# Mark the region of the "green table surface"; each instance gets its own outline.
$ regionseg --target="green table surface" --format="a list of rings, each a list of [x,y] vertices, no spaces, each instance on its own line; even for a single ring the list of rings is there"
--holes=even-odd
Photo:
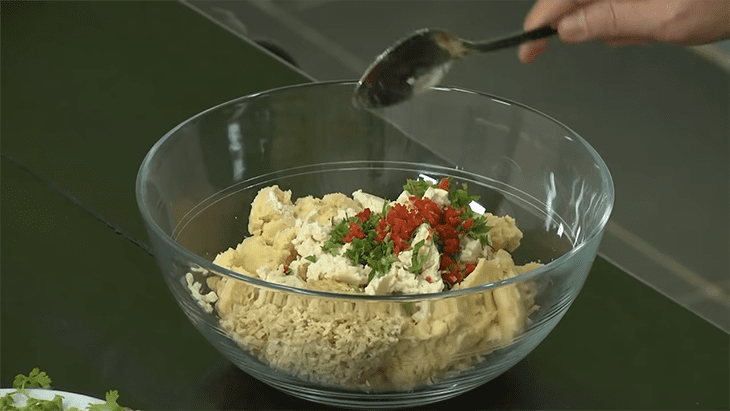
[[[112,388],[120,391],[122,404],[137,409],[309,409],[323,406],[284,395],[241,372],[212,348],[187,320],[167,289],[151,253],[135,201],[134,186],[137,169],[148,149],[168,130],[194,114],[229,99],[272,88],[311,81],[309,77],[176,2],[4,2],[0,5],[2,49],[2,89],[1,238],[0,387],[10,387],[14,376],[38,367],[52,375],[54,388],[99,397]],[[436,404],[432,408],[534,408],[729,409],[729,336],[598,256],[581,294],[552,334],[527,358],[498,378],[462,396]]]

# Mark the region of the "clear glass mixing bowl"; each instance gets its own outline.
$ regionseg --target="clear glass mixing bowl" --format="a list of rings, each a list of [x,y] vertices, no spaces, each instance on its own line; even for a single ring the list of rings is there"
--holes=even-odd
[[[330,82],[282,88],[236,99],[202,112],[174,128],[152,147],[139,169],[136,189],[138,202],[159,266],[171,291],[192,323],[222,354],[247,373],[287,393],[321,403],[353,408],[398,408],[440,401],[477,387],[506,371],[533,350],[554,328],[581,290],[593,261],[613,205],[614,191],[611,176],[602,159],[584,139],[556,120],[520,104],[486,94],[451,88],[437,88],[404,104],[377,112],[358,109],[350,103],[355,83]],[[478,204],[494,214],[513,216],[524,235],[520,247],[512,253],[516,264],[538,261],[546,265],[521,275],[472,288],[435,294],[373,296],[319,292],[270,283],[211,264],[216,255],[248,237],[248,218],[253,199],[261,188],[273,185],[292,191],[292,198],[338,192],[349,194],[358,189],[395,200],[407,178],[451,176],[456,183],[467,182],[471,193],[481,196]],[[495,309],[500,293],[530,289],[529,317],[516,333],[500,332],[506,314]],[[197,301],[210,292],[210,278],[235,284],[235,296],[227,308]],[[418,329],[410,317],[413,310],[429,309],[439,320]],[[221,315],[238,305],[236,319]]]

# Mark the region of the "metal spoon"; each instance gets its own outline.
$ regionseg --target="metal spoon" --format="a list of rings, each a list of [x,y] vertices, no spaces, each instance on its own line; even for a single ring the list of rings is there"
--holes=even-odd
[[[396,43],[380,55],[357,83],[353,99],[356,105],[368,108],[381,108],[399,103],[439,83],[450,67],[454,60],[458,60],[475,52],[487,52],[518,45],[524,42],[543,38],[556,34],[558,31],[549,26],[545,26],[538,29],[483,42],[472,42],[461,39],[443,30],[431,29],[423,29]]]

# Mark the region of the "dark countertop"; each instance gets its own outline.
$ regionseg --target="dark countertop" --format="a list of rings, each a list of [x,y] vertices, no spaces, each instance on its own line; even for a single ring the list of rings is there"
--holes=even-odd
[[[102,398],[108,389],[119,389],[121,404],[138,409],[309,409],[321,406],[284,395],[241,372],[214,350],[187,320],[169,292],[151,254],[135,200],[134,185],[137,169],[148,149],[164,133],[188,117],[214,105],[239,96],[281,86],[311,81],[307,76],[176,2],[4,2],[0,11],[2,36],[2,210],[0,387],[10,387],[14,376],[38,367],[52,375],[54,388]],[[528,357],[500,377],[460,397],[437,404],[433,408],[540,408],[729,409],[729,335],[598,257],[581,294],[552,334]]]

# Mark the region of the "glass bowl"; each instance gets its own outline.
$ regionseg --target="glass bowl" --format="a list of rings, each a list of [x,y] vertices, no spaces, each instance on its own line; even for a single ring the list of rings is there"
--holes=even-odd
[[[152,147],[139,169],[136,190],[138,202],[161,272],[183,311],[210,343],[243,371],[286,393],[320,403],[349,408],[398,408],[421,405],[453,397],[496,378],[527,355],[552,331],[581,290],[595,256],[615,199],[612,180],[604,161],[584,139],[559,122],[528,107],[497,97],[467,90],[439,87],[406,103],[376,112],[360,109],[351,104],[354,82],[329,82],[281,88],[232,100],[203,112],[175,127]],[[455,184],[468,183],[470,194],[480,195],[477,206],[496,215],[512,215],[523,233],[521,244],[511,255],[517,265],[536,261],[545,264],[526,273],[464,289],[429,294],[371,295],[315,291],[271,283],[211,263],[217,254],[237,245],[248,235],[248,220],[252,202],[260,189],[274,185],[291,192],[291,199],[339,192],[349,195],[358,189],[394,201],[407,179],[452,177]],[[519,299],[505,300],[505,295],[518,295]]]

